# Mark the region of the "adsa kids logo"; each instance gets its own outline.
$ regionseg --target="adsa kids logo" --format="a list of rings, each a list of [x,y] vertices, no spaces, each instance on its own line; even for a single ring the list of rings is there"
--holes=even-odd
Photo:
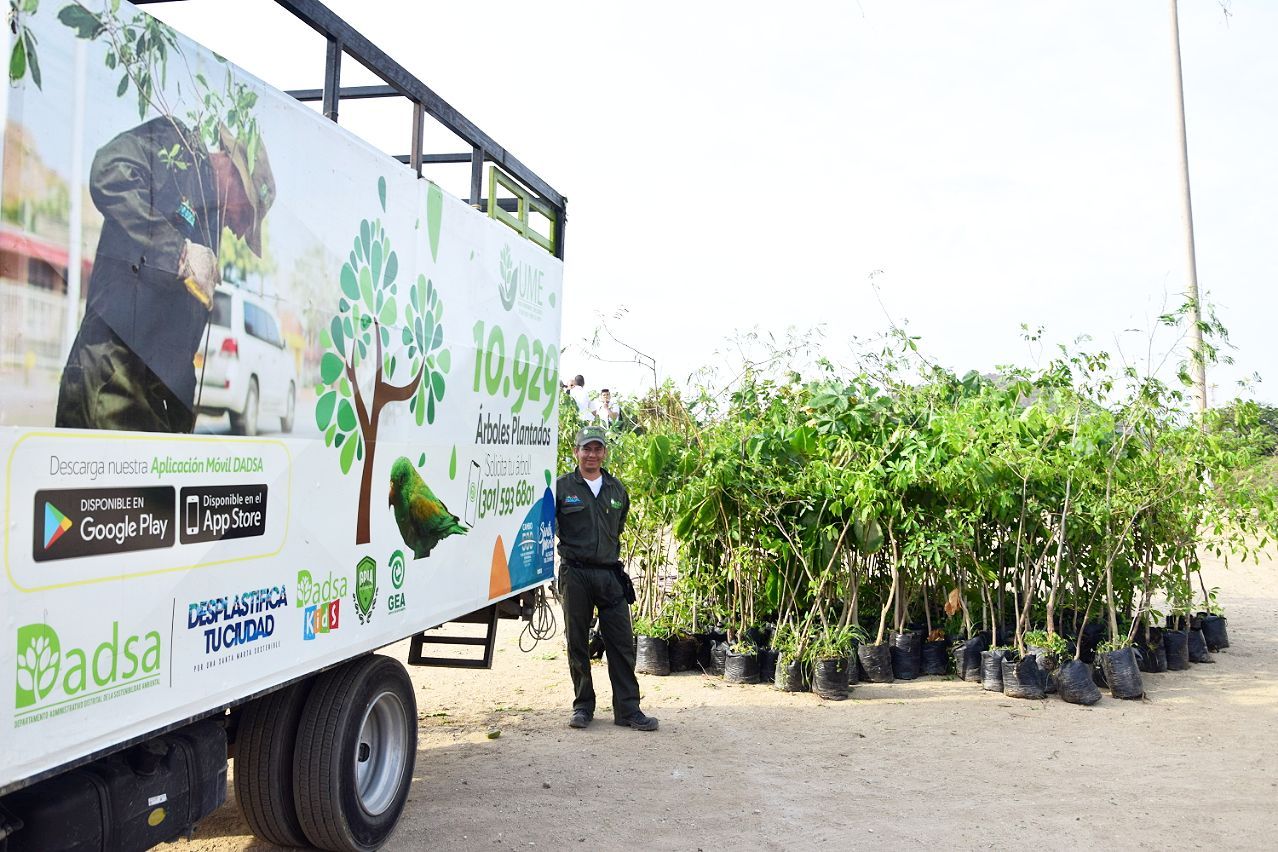
[[[393,586],[397,591],[388,596],[387,612],[392,614],[401,612],[406,609],[406,596],[401,590],[404,584],[406,569],[405,557],[403,551],[397,549],[390,556],[388,565],[391,570],[391,580]]]
[[[377,602],[378,589],[376,580],[377,562],[373,558],[365,556],[356,564],[356,582],[353,597],[357,615],[361,624],[366,624],[372,621],[373,612]]]
[[[504,245],[500,256],[499,268],[498,292],[503,308],[508,311],[514,310],[517,302],[521,313],[534,318],[540,318],[543,304],[543,271],[525,262],[515,262],[509,245]],[[552,297],[549,303],[554,304]]]
[[[18,628],[16,647],[15,724],[22,725],[111,699],[158,683],[162,660],[162,641],[159,631],[121,637],[119,621],[112,621],[111,636],[100,643],[92,650],[71,646],[64,651],[57,631],[49,624],[30,624]]]
[[[295,593],[295,604],[304,608],[303,621],[303,639],[309,641],[322,634],[327,634],[340,628],[340,604],[347,594],[349,583],[345,577],[334,578],[330,572],[323,580],[316,580],[309,571],[303,570],[298,572]]]

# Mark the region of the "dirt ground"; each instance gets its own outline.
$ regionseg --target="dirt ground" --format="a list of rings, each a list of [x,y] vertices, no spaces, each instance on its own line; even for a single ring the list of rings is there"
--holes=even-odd
[[[644,734],[610,724],[606,669],[594,670],[603,712],[586,731],[567,728],[571,696],[562,633],[525,654],[516,647],[520,625],[507,621],[492,671],[414,669],[420,716],[419,750],[412,793],[389,849],[614,849],[677,850],[846,848],[854,844],[886,848],[1208,848],[1275,849],[1272,815],[1278,802],[1278,564],[1212,568],[1207,583],[1221,586],[1232,647],[1189,671],[1143,676],[1148,699],[1131,703],[1106,697],[1089,709],[1057,700],[1023,701],[981,691],[978,684],[940,678],[855,687],[849,701],[832,703],[763,686],[736,686],[699,674],[640,678],[646,711],[662,720],[659,732]],[[230,792],[227,805],[205,821],[183,850],[264,850],[277,848],[250,837]],[[404,646],[385,650],[403,659]]]

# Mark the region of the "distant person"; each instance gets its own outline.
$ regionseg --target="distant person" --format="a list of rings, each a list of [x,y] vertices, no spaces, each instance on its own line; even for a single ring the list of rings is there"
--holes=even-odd
[[[591,414],[590,403],[585,387],[584,377],[578,373],[565,388],[569,396],[577,406],[578,417],[582,420],[588,420]]]
[[[616,424],[620,416],[620,411],[618,403],[612,399],[608,388],[603,388],[592,406],[592,411],[595,421],[606,427],[610,427]]]
[[[620,558],[620,537],[629,511],[629,496],[623,484],[602,467],[608,456],[606,429],[596,425],[583,427],[576,436],[575,449],[576,469],[558,478],[556,485],[556,515],[561,563],[558,584],[562,601],[570,671],[574,692],[573,711],[568,725],[583,729],[591,723],[596,707],[590,661],[590,624],[596,610],[606,655],[615,724],[642,731],[654,731],[659,721],[644,714],[640,708],[640,693],[635,671],[636,660],[630,610],[635,595]]]
[[[197,132],[164,115],[118,135],[96,152],[90,174],[89,193],[104,220],[93,266],[84,316],[61,377],[55,423],[59,427],[186,433],[194,428],[196,381],[193,360],[206,329],[215,289],[220,282],[219,245],[223,226],[242,239],[260,257],[262,222],[275,197],[275,184],[263,143],[250,164],[246,146],[224,126],[220,130],[220,149],[209,153]]]

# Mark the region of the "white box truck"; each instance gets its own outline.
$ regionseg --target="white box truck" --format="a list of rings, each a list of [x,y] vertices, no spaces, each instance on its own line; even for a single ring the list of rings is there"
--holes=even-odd
[[[180,836],[225,800],[228,755],[234,759],[237,796],[252,830],[275,844],[372,850],[388,838],[406,801],[416,751],[417,705],[403,664],[373,651],[413,636],[409,663],[434,663],[431,628],[455,620],[487,624],[476,668],[490,664],[498,611],[522,611],[552,576],[564,198],[326,7],[308,0],[279,1],[328,43],[322,88],[282,94],[130,4],[116,0],[15,0],[10,6],[0,228],[0,459],[4,507],[0,631],[0,850],[142,849]],[[401,97],[413,106],[413,140],[397,162],[335,122],[342,98]],[[470,162],[470,197],[463,203],[420,175],[424,164]],[[432,116],[462,140],[463,154],[423,153],[422,123]],[[343,56],[374,70],[386,85],[342,88]]]

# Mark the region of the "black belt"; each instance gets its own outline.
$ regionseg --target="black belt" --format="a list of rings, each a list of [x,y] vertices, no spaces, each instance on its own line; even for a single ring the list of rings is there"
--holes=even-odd
[[[619,560],[607,563],[588,562],[580,560],[565,558],[561,557],[561,561],[567,566],[575,568],[606,570],[624,570],[624,564]]]

